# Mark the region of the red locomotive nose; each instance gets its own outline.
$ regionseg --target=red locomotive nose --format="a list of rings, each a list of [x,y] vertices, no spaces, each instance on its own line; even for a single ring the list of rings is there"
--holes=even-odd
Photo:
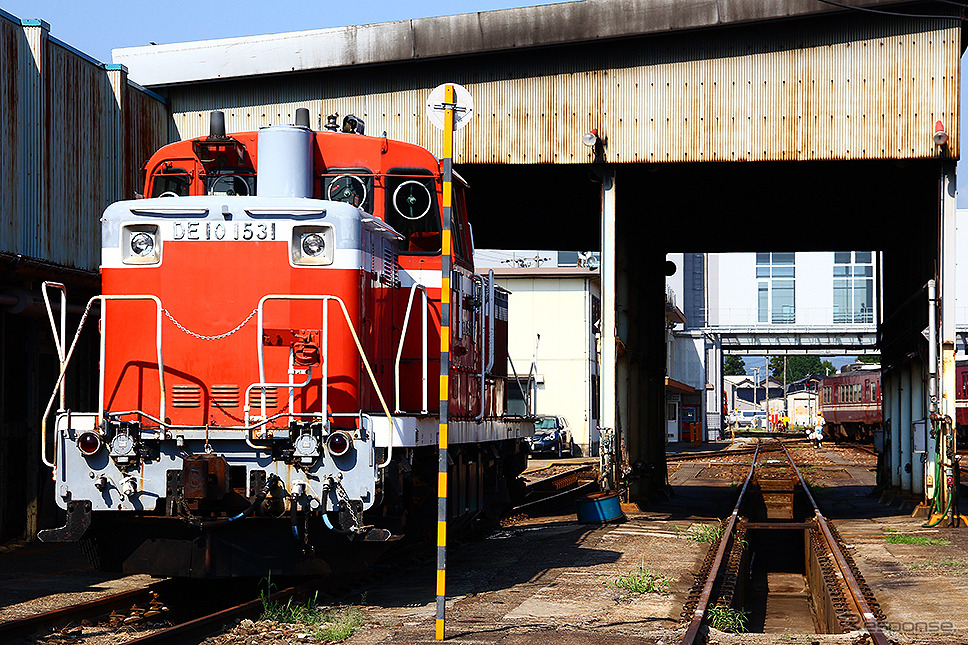
[[[77,438],[77,444],[79,449],[86,457],[94,454],[101,448],[102,444],[101,438],[97,433],[90,431],[85,431]]]
[[[338,431],[331,434],[327,439],[326,443],[329,453],[334,456],[341,456],[347,453],[352,445],[350,437],[344,432]]]

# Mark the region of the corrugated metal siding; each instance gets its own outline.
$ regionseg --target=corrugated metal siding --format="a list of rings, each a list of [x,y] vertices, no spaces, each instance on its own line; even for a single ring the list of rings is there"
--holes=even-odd
[[[26,250],[30,256],[48,259],[58,264],[79,267],[96,267],[100,245],[99,216],[114,196],[108,194],[111,188],[105,166],[111,151],[105,147],[104,134],[113,139],[114,132],[105,132],[104,121],[110,122],[117,109],[109,83],[103,69],[53,43],[49,43],[45,76],[47,96],[47,158],[49,207],[39,232],[43,236],[37,247]]]
[[[0,218],[0,249],[13,247],[18,243],[20,219],[18,215],[20,210],[19,189],[19,173],[21,153],[18,111],[19,97],[18,89],[21,45],[24,35],[20,25],[0,17],[0,111],[4,116],[0,121]]]
[[[19,74],[18,124],[21,129],[20,140],[20,156],[18,171],[20,209],[18,227],[17,252],[40,258],[36,253],[40,245],[40,230],[47,207],[47,183],[44,179],[44,96],[41,70],[45,67],[46,45],[44,30],[40,27],[24,27],[25,37],[21,41],[19,59]]]
[[[18,24],[0,16],[0,105],[7,116],[0,124],[0,188],[3,222],[0,226],[0,252],[18,254],[59,265],[93,271],[99,264],[101,211],[110,203],[124,197],[132,197],[140,166],[147,158],[146,146],[153,150],[166,142],[167,117],[165,104],[149,93],[129,86],[123,69],[105,70],[105,66],[49,37],[45,23]]]
[[[125,162],[121,199],[130,199],[143,190],[144,180],[142,168],[152,154],[158,149],[169,142],[168,137],[169,122],[166,105],[153,97],[129,85],[125,95],[124,120],[125,145],[124,156]]]
[[[475,98],[475,116],[456,139],[456,159],[462,163],[584,163],[591,160],[591,150],[580,145],[581,135],[595,127],[607,140],[608,162],[641,162],[921,158],[937,156],[931,137],[936,119],[944,121],[950,136],[952,154],[958,156],[958,91],[959,29],[938,21],[907,19],[838,18],[770,23],[762,25],[516,53],[265,78],[244,82],[216,82],[169,88],[176,138],[206,135],[210,109],[227,109],[228,129],[241,131],[290,120],[296,107],[308,107],[320,120],[328,113],[354,113],[366,119],[369,132],[418,143],[439,154],[443,139],[426,120],[424,104],[431,89],[445,80],[464,84]]]

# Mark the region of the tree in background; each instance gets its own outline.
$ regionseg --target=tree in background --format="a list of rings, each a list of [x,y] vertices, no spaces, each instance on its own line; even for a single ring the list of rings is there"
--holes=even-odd
[[[871,355],[860,355],[856,357],[856,362],[860,363],[873,364],[880,364],[881,360],[881,356],[878,354]]]
[[[786,382],[790,383],[811,374],[832,374],[836,372],[836,368],[827,360],[822,361],[818,356],[788,356],[786,360]],[[771,357],[769,363],[771,377],[782,383],[783,377],[784,357]]]
[[[724,376],[746,375],[746,368],[744,359],[737,355],[726,355],[723,362],[723,372]]]

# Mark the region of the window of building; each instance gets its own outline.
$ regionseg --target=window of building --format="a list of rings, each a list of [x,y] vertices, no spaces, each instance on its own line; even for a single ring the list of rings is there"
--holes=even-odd
[[[833,324],[864,324],[873,322],[874,300],[873,267],[873,252],[835,252],[833,271]]]
[[[795,324],[795,252],[762,252],[756,254],[757,299],[758,313],[758,323]]]

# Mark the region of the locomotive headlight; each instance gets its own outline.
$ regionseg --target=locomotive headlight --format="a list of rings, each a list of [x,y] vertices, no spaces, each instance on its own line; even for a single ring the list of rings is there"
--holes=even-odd
[[[306,224],[292,227],[291,244],[291,261],[294,266],[316,266],[332,264],[334,257],[334,243],[335,235],[333,226],[328,224]]]
[[[307,257],[316,257],[322,254],[325,250],[326,245],[323,236],[317,233],[310,233],[302,236],[301,245],[303,255]]]
[[[147,233],[143,232],[139,232],[132,236],[130,244],[132,252],[137,255],[143,257],[152,254],[154,250],[154,239]]]
[[[150,224],[130,224],[122,226],[121,232],[121,252],[123,264],[146,265],[157,264],[161,258],[161,242],[158,225]]]
[[[341,431],[337,431],[330,434],[326,440],[326,447],[331,456],[342,456],[349,452],[352,446],[352,438],[346,433]]]
[[[91,456],[97,453],[101,448],[103,444],[100,433],[91,431],[86,431],[81,433],[76,442],[81,453],[86,456]]]

